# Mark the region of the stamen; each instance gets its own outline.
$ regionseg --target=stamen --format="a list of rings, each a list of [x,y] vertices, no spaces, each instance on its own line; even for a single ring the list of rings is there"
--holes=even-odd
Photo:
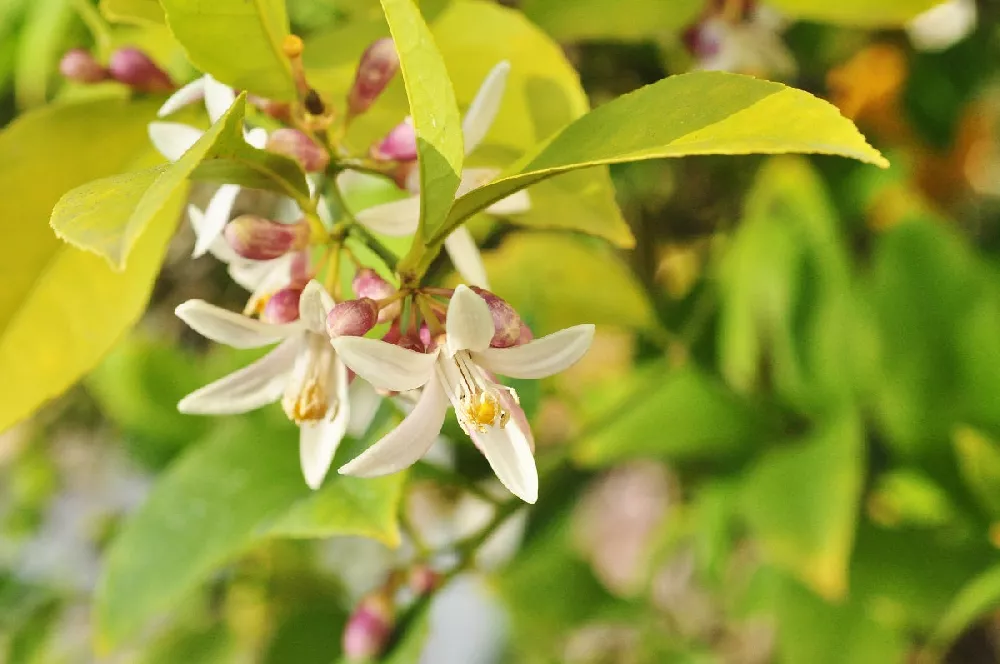
[[[329,381],[331,364],[333,357],[333,350],[321,335],[309,335],[305,351],[299,354],[282,402],[282,406],[287,416],[297,424],[321,421],[334,409],[330,409]]]
[[[455,406],[457,416],[460,424],[465,432],[470,435],[474,431],[485,433],[493,426],[505,427],[510,419],[510,413],[503,406],[501,399],[501,390],[508,392],[517,404],[517,395],[512,389],[496,384],[475,365],[468,353],[463,351],[455,354],[450,360],[457,371],[457,375],[444,369],[439,369],[439,374],[449,393],[449,398]],[[452,380],[447,379],[450,372]]]

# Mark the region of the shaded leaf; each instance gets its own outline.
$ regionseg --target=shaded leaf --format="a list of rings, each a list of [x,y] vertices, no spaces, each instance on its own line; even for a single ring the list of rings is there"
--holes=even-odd
[[[988,511],[996,518],[1000,518],[1000,444],[976,430],[969,427],[960,427],[953,433],[952,440],[959,467],[966,484],[982,505]]]
[[[982,573],[971,580],[962,588],[940,620],[931,637],[932,643],[942,647],[952,642],[977,620],[1000,606],[1000,564]]]

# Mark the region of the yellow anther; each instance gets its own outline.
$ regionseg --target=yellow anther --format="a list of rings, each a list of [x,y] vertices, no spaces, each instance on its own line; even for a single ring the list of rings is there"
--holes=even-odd
[[[326,415],[328,407],[326,394],[321,385],[314,382],[306,385],[294,400],[289,400],[283,403],[287,416],[297,424],[322,420]]]

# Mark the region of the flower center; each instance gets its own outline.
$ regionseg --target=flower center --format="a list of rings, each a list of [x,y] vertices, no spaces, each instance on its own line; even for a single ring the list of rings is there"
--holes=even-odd
[[[519,402],[515,390],[497,383],[472,360],[468,352],[462,351],[455,354],[452,358],[444,359],[439,368],[442,381],[446,386],[449,398],[455,407],[459,422],[465,432],[470,435],[473,430],[484,434],[493,426],[505,427],[510,419],[510,412],[503,402],[505,398],[512,398],[515,404]]]
[[[297,424],[320,421],[325,418],[331,409],[329,386],[333,356],[333,349],[321,335],[309,334],[304,351],[298,354],[293,371],[282,400],[282,406],[287,416]]]

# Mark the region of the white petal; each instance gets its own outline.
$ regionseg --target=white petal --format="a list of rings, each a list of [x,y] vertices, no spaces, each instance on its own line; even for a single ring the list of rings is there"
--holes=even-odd
[[[179,412],[191,414],[233,414],[247,412],[278,400],[282,395],[296,355],[300,346],[298,338],[291,338],[284,341],[262,358],[244,368],[199,389],[183,398],[178,405]]]
[[[269,295],[289,284],[291,280],[291,267],[294,260],[294,254],[290,253],[276,259],[265,261],[256,261],[240,258],[230,263],[229,274],[234,281],[253,293],[253,297],[261,297]]]
[[[347,393],[347,371],[342,362],[334,360],[331,365],[331,384],[337,386],[331,395],[330,408],[336,410],[332,418],[318,423],[305,424],[300,427],[300,463],[307,485],[316,490],[322,483],[345,434],[350,417],[350,405]]]
[[[905,28],[916,49],[930,51],[942,51],[955,44],[969,34],[975,27],[977,20],[977,7],[974,0],[950,0],[927,10],[910,21]]]
[[[586,324],[567,328],[520,346],[508,348],[489,348],[475,355],[474,359],[483,368],[494,373],[515,378],[535,379],[549,376],[568,368],[582,357],[590,346],[594,332],[594,325]]]
[[[433,374],[437,353],[420,353],[378,340],[361,337],[338,337],[331,342],[344,362],[356,373],[377,388],[401,392],[418,388],[426,384]]]
[[[510,63],[506,61],[501,61],[489,72],[471,104],[463,120],[462,128],[465,142],[465,153],[470,154],[484,139],[498,112],[506,84],[507,77],[510,70]]]
[[[418,227],[420,214],[420,201],[419,196],[412,196],[400,200],[373,206],[356,213],[356,220],[371,230],[391,236],[403,236],[413,234]]]
[[[451,354],[463,350],[477,352],[488,348],[495,331],[492,314],[485,300],[466,286],[459,284],[454,293],[447,309],[446,328],[448,347]]]
[[[339,469],[339,473],[367,477],[373,477],[393,473],[410,466],[426,453],[440,433],[449,404],[437,379],[428,382],[412,412],[392,431],[350,462]]]
[[[193,146],[202,135],[202,131],[184,124],[169,122],[153,122],[148,125],[147,131],[151,141],[158,152],[171,162],[176,162],[188,150]]]
[[[357,379],[351,382],[349,390],[349,397],[351,404],[350,420],[348,424],[348,433],[354,437],[361,437],[368,431],[382,402],[382,396],[365,380]]]
[[[268,133],[266,129],[259,127],[246,131],[244,137],[246,142],[253,147],[259,149],[264,149],[267,143]]]
[[[201,300],[188,300],[175,309],[175,314],[196,331],[211,340],[237,348],[255,348],[278,342],[298,333],[302,330],[301,324],[293,323],[276,325],[265,323],[231,311],[226,310]]]
[[[205,75],[205,103],[210,121],[214,124],[224,115],[235,102],[236,98],[236,94],[231,87],[221,83],[209,75]]]
[[[489,288],[488,279],[483,261],[479,250],[471,234],[465,226],[460,226],[447,237],[444,244],[453,264],[465,283],[485,289]]]
[[[162,118],[171,114],[190,104],[203,98],[205,93],[205,77],[200,77],[185,85],[176,91],[168,98],[157,112],[157,116]]]
[[[523,213],[529,211],[531,207],[530,195],[524,190],[520,190],[486,208],[485,212],[493,215],[504,216]]]
[[[479,445],[499,480],[515,495],[528,503],[536,503],[538,495],[538,476],[533,455],[528,440],[520,428],[511,422],[506,427],[492,426],[484,433],[477,433]]]
[[[243,261],[247,260],[240,258],[220,235],[209,247],[208,251],[216,258],[224,263],[229,264],[235,261]],[[197,237],[205,233],[204,229],[205,225],[205,215],[203,211],[194,205],[187,205],[188,218]]]
[[[192,256],[198,257],[206,253],[215,241],[221,237],[225,225],[230,221],[234,204],[242,188],[238,185],[226,184],[219,187],[206,208],[201,228],[195,228],[196,234],[196,241]]]
[[[299,307],[299,315],[302,322],[308,329],[315,333],[327,336],[326,320],[329,313],[334,306],[334,301],[320,282],[314,279],[307,284],[301,295]]]

